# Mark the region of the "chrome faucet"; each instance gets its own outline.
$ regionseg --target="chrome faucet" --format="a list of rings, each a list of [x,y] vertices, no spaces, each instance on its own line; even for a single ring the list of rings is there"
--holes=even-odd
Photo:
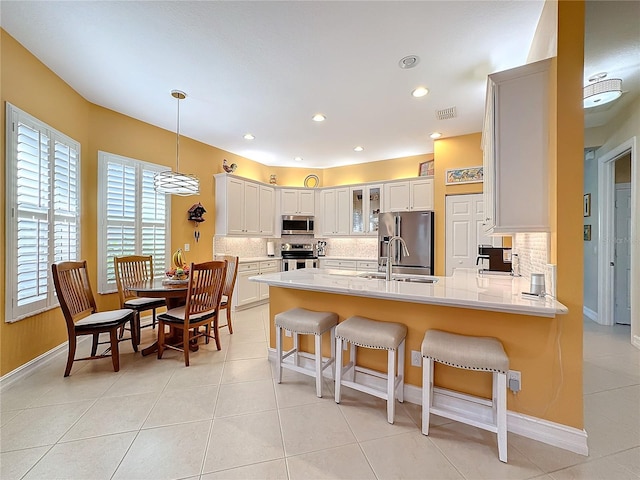
[[[407,248],[405,241],[399,236],[391,236],[388,241],[388,252],[386,266],[386,281],[390,281],[392,272],[392,254],[393,246],[395,241],[399,241],[402,247],[404,255],[409,256],[410,254]]]

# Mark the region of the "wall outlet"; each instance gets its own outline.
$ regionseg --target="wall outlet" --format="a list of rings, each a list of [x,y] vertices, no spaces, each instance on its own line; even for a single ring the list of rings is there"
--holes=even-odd
[[[411,365],[417,367],[421,367],[422,365],[422,355],[420,351],[411,350]]]
[[[521,378],[521,372],[519,371],[509,370],[507,377],[507,385],[510,390],[514,393],[518,392],[522,389]]]
[[[185,243],[184,246],[184,250],[185,252],[189,252],[190,250],[190,245],[189,243]]]

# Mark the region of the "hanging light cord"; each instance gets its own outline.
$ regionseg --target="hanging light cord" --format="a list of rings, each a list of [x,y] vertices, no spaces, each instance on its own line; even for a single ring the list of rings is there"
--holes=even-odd
[[[177,137],[176,142],[176,172],[180,172],[179,163],[179,150],[180,134],[179,136],[180,128],[180,102],[181,98],[179,93],[176,93],[177,103],[177,128],[176,133]]]

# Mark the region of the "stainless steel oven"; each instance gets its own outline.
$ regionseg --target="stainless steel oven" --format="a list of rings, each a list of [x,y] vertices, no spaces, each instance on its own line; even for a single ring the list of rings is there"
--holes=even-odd
[[[299,244],[285,243],[281,245],[282,267],[282,271],[288,271],[305,268],[318,268],[318,263],[316,247],[314,244]]]

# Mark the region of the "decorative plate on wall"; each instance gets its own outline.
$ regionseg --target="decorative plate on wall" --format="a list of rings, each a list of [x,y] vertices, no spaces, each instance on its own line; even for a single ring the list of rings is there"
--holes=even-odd
[[[318,186],[319,182],[319,178],[317,175],[311,174],[306,177],[304,181],[304,186],[310,188],[314,188]]]

